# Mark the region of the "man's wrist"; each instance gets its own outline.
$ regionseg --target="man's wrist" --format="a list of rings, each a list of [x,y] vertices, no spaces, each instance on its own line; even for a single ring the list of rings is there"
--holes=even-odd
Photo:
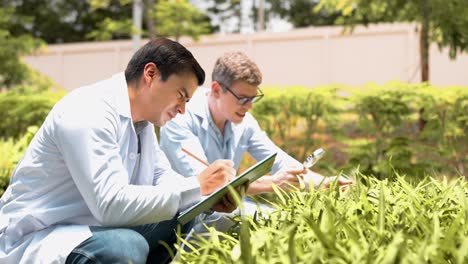
[[[273,191],[272,185],[274,184],[272,176],[263,176],[258,179],[250,184],[248,188],[246,193],[249,195],[256,195],[262,193],[274,192]]]

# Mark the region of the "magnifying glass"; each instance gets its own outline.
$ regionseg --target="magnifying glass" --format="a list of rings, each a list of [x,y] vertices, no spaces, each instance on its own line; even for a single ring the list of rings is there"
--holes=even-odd
[[[326,151],[322,148],[318,148],[320,149],[315,150],[312,154],[307,157],[303,163],[303,165],[306,169],[310,169],[314,164],[324,156],[325,152]]]

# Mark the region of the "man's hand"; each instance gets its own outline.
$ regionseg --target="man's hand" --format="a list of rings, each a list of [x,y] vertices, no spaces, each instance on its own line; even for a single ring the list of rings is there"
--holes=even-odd
[[[221,201],[212,208],[214,211],[221,212],[229,213],[233,211],[237,208],[237,205],[233,196],[230,191],[223,197],[222,201]]]
[[[234,178],[236,173],[235,169],[233,167],[233,162],[230,160],[217,160],[199,174],[197,177],[201,187],[201,195],[208,195],[222,186]]]
[[[316,188],[329,188],[330,184],[335,181],[338,176],[325,177],[319,174],[315,173],[311,171],[308,171],[308,173],[304,175],[304,181],[306,185],[306,189],[310,183],[313,183],[313,187]],[[353,183],[353,181],[345,178],[341,176],[339,176],[338,180],[338,184],[342,189],[346,189],[349,185]]]
[[[288,190],[292,188],[293,186],[296,187],[300,187],[301,180],[300,179],[305,172],[306,174],[306,169],[302,167],[296,168],[298,167],[291,167],[286,170],[282,170],[278,172],[272,176],[272,184],[274,184],[284,190]]]
[[[306,172],[303,167],[292,167],[288,169],[280,171],[275,174],[271,176],[264,176],[255,181],[250,184],[247,190],[247,194],[252,195],[256,195],[260,193],[264,193],[273,192],[272,186],[275,185],[283,189],[288,190],[292,188],[292,186],[299,187],[301,183],[302,179],[302,174]]]
[[[347,189],[349,185],[355,183],[351,180],[343,177],[343,176],[329,176],[331,177],[326,177],[323,184],[325,188],[328,188],[332,182],[334,182],[336,179],[338,177],[338,178],[337,182],[340,187],[340,189],[344,191],[345,190]]]

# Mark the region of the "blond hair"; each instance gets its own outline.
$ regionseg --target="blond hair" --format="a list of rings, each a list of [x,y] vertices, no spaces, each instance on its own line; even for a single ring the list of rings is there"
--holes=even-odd
[[[252,85],[258,86],[262,81],[262,75],[257,65],[242,52],[237,51],[235,52],[229,52],[224,54],[218,58],[215,64],[212,74],[212,81],[216,81],[221,84],[224,89],[231,86],[233,82],[240,80]]]

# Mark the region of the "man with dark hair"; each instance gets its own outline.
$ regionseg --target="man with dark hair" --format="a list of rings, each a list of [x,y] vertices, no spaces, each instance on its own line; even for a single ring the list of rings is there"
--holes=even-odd
[[[200,172],[197,177],[185,177],[173,171],[165,155],[160,149],[155,136],[153,125],[162,126],[177,115],[185,113],[185,106],[199,85],[203,84],[205,76],[204,71],[189,51],[179,43],[161,38],[149,42],[134,54],[125,71],[109,79],[73,91],[56,104],[31,142],[14,172],[9,186],[0,201],[0,263],[125,263],[168,262],[170,258],[164,244],[174,249],[176,221],[178,212],[199,201],[202,195],[208,195],[231,179],[235,174],[232,161],[219,160]],[[224,199],[213,209],[223,212],[231,212],[235,206],[231,199]],[[188,230],[189,226],[183,226],[182,231]]]

